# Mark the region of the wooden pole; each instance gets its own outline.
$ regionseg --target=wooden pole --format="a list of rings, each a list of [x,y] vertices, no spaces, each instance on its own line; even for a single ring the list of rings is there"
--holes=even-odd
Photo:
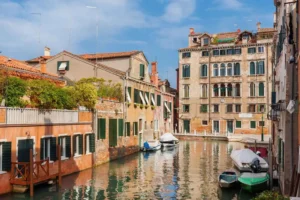
[[[269,138],[269,146],[268,150],[269,160],[269,166],[270,182],[270,189],[274,188],[273,187],[273,158],[272,145],[271,138]]]
[[[296,197],[299,185],[300,178],[300,174],[298,172],[297,175],[295,187],[293,192],[293,196]]]
[[[33,149],[30,149],[30,158],[29,169],[30,185],[30,197],[33,197],[34,193],[33,182]]]
[[[62,184],[61,175],[61,146],[59,145],[57,146],[58,150],[57,148],[58,152],[57,150],[58,154],[58,180],[59,186],[60,188]]]
[[[291,180],[290,187],[290,191],[289,195],[291,196],[293,192],[294,186],[294,178],[296,175],[296,165],[294,165],[293,168]]]

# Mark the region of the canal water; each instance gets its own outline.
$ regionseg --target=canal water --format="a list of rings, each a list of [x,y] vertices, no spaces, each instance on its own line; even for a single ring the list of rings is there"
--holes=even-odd
[[[35,195],[33,199],[53,200],[60,199],[68,200],[71,199],[126,199],[186,199],[213,200],[218,199],[227,200],[236,199],[247,200],[252,198],[252,195],[239,189],[220,189],[218,186],[218,176],[223,170],[234,168],[230,156],[231,151],[235,149],[240,149],[244,146],[239,143],[230,143],[218,141],[180,141],[180,145],[177,148],[162,150],[150,153],[141,152],[97,167],[64,177],[62,181],[62,187],[58,190],[56,186],[42,185],[35,187]],[[30,199],[28,194],[11,194],[0,197],[1,200],[14,199],[18,200],[25,199]]]

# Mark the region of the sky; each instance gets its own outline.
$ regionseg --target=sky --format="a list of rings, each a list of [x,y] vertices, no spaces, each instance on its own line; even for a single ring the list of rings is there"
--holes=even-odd
[[[176,69],[178,65],[178,49],[188,46],[189,27],[195,28],[195,32],[205,32],[212,33],[236,31],[238,29],[256,31],[256,22],[261,22],[261,27],[273,27],[274,0],[0,0],[0,50],[1,54],[15,59],[26,60],[42,55],[45,46],[51,47],[51,56],[64,50],[77,54],[101,52],[115,52],[137,50],[143,50],[149,62],[157,61],[160,79],[169,79],[171,86],[176,87]]]

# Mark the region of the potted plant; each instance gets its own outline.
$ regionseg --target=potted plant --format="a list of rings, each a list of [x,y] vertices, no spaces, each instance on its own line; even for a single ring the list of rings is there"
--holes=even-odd
[[[134,103],[134,106],[136,109],[139,104],[138,103]]]
[[[154,110],[155,108],[155,106],[153,105],[151,105],[151,109]]]
[[[132,104],[130,102],[126,102],[126,104],[128,107]]]
[[[140,107],[141,109],[145,107],[144,106],[143,104],[140,104]]]
[[[146,110],[149,106],[147,103],[145,106]]]

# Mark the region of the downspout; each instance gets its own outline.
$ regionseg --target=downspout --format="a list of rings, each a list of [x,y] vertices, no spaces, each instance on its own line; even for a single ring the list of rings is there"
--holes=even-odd
[[[209,55],[208,68],[208,81],[209,79],[208,86],[208,97],[209,103],[208,114],[208,118],[209,122],[211,122],[211,129],[212,127],[211,131],[212,130],[211,132],[213,132],[213,125],[211,121],[211,98],[210,99],[211,95],[211,71],[212,67],[210,67],[211,63],[211,51],[209,51]]]

